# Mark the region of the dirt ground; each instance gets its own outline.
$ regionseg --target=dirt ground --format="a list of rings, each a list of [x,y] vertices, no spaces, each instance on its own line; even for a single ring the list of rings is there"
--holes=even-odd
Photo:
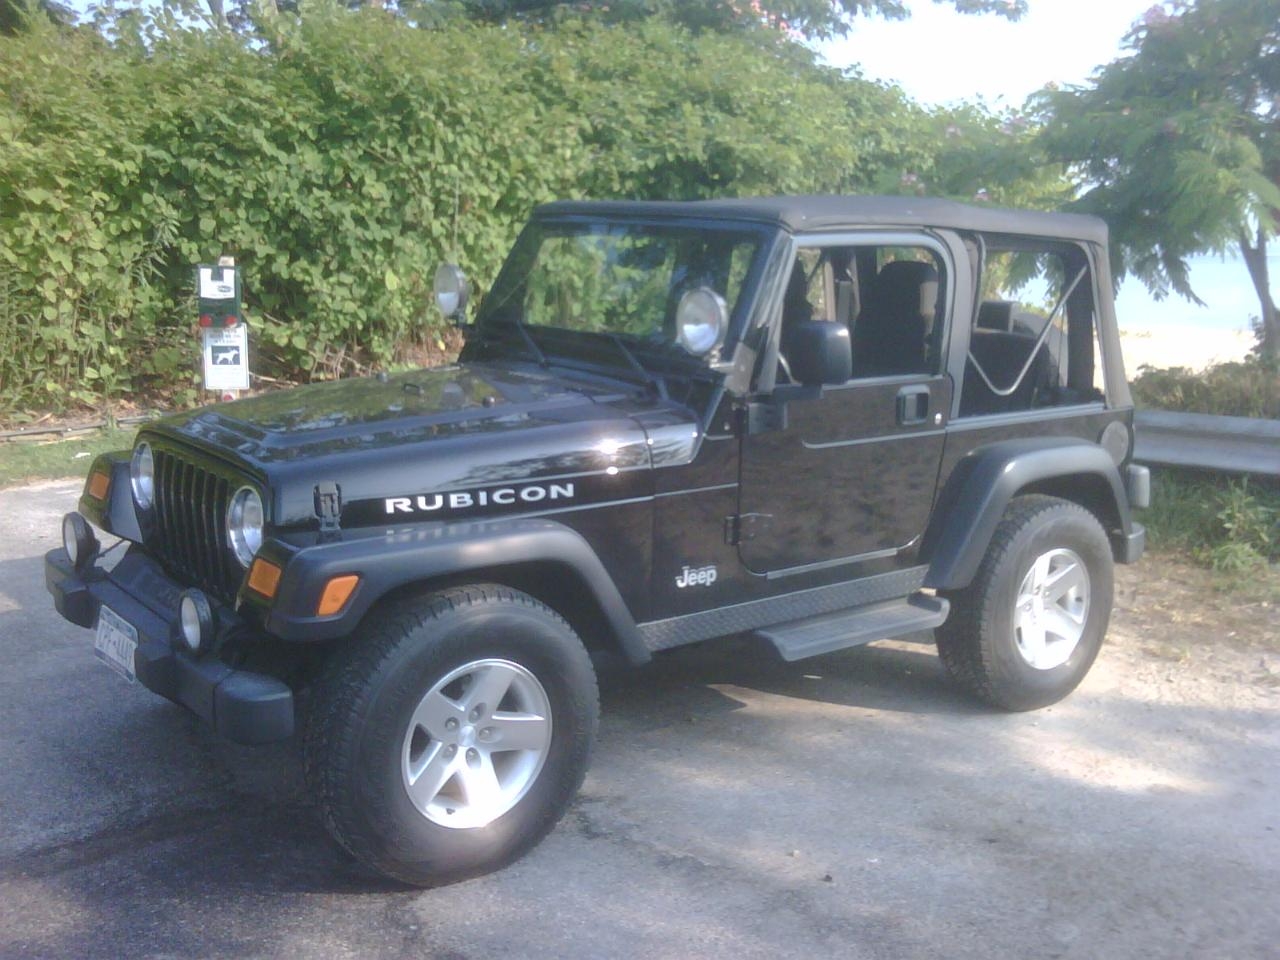
[[[1221,594],[1212,575],[1160,555],[1121,570],[1109,640],[1082,687],[1059,705],[1025,714],[996,713],[971,703],[948,682],[927,637],[876,644],[787,665],[746,637],[671,651],[645,670],[610,679],[603,689],[600,740],[583,790],[560,826],[529,856],[498,874],[436,890],[406,890],[370,876],[327,839],[302,779],[295,744],[248,749],[220,742],[187,713],[102,669],[91,653],[91,634],[58,619],[44,590],[41,556],[58,542],[58,517],[75,503],[78,481],[0,489],[0,790],[0,958],[257,957],[479,960],[492,957],[666,960],[839,957],[843,960],[1143,960],[1147,958],[1275,960],[1280,934],[1280,612],[1276,598]]]
[[[1265,700],[1280,684],[1280,598],[1246,583],[1231,589],[1220,576],[1173,556],[1158,553],[1147,556],[1141,564],[1116,569],[1116,599],[1109,637],[1108,656],[1124,656],[1145,683],[1177,683],[1187,694],[1198,689],[1208,700],[1222,695],[1221,686],[1239,687],[1231,695],[1248,699],[1255,694]],[[1180,669],[1168,673],[1172,664]]]

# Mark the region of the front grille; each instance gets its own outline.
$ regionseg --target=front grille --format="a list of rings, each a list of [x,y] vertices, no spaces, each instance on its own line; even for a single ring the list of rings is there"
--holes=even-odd
[[[214,472],[173,451],[153,447],[155,478],[155,523],[151,546],[171,573],[180,579],[228,601],[233,599],[244,571],[229,548],[225,519],[229,498],[237,487],[227,475]]]

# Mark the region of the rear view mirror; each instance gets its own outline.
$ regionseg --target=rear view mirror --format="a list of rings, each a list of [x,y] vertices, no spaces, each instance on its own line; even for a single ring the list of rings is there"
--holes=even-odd
[[[833,321],[809,320],[793,324],[786,332],[783,347],[792,377],[800,384],[812,386],[843,384],[852,377],[852,355],[850,335],[846,325]]]

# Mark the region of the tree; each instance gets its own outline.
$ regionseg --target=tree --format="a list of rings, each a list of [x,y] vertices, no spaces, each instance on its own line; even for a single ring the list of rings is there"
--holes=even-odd
[[[1130,54],[1099,70],[1088,86],[1043,92],[1039,102],[1045,124],[1041,142],[1050,157],[1073,165],[1081,192],[1074,207],[1103,216],[1111,223],[1117,281],[1128,272],[1141,279],[1158,298],[1172,291],[1200,304],[1188,281],[1188,256],[1238,248],[1259,300],[1262,353],[1271,361],[1280,357],[1280,325],[1267,271],[1268,243],[1275,238],[1280,214],[1280,24],[1274,0],[1174,0],[1152,8],[1125,39]]]
[[[0,36],[12,36],[22,31],[32,17],[43,17],[55,25],[66,26],[75,22],[76,14],[71,8],[54,0],[0,0]]]
[[[745,28],[766,27],[815,39],[847,34],[854,20],[862,16],[877,15],[892,19],[903,19],[909,16],[907,0],[580,0],[576,2],[561,0],[442,0],[418,0],[424,6],[457,6],[473,18],[491,21],[514,19],[546,19],[567,13],[586,12],[613,20],[637,19],[657,15],[695,30],[722,31]],[[932,0],[936,3],[949,3],[962,13],[991,13],[1017,20],[1027,11],[1026,0]]]

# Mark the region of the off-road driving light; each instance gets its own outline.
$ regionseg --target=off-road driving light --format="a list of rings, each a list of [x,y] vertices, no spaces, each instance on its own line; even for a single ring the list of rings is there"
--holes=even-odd
[[[62,535],[64,548],[74,568],[79,571],[91,563],[98,550],[98,543],[87,521],[77,512],[70,512],[65,515],[62,522]]]
[[[468,294],[468,283],[465,275],[458,266],[450,264],[442,264],[436,271],[434,279],[434,290],[436,302],[443,315],[447,318],[458,317],[466,306]]]
[[[211,607],[203,592],[191,588],[180,595],[179,610],[178,637],[190,653],[197,654],[213,639],[213,617]]]
[[[154,459],[151,447],[147,442],[141,442],[135,447],[130,466],[131,483],[135,501],[138,506],[144,509],[150,508],[154,498]]]
[[[727,323],[727,308],[725,300],[717,293],[706,286],[685,293],[677,307],[676,318],[678,343],[693,356],[703,356],[720,344],[726,331]]]
[[[241,564],[247,568],[262,545],[264,514],[262,500],[256,491],[249,487],[241,487],[234,495],[229,505],[227,513],[227,526],[229,539],[236,557]]]

